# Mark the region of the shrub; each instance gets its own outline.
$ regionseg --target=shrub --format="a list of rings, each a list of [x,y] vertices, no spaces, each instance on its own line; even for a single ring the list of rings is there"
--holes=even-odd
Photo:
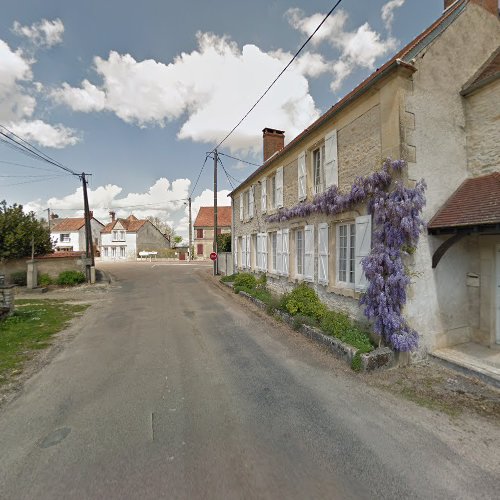
[[[46,273],[43,273],[39,275],[38,280],[38,284],[42,286],[45,286],[53,284],[53,280],[50,276],[50,275]]]
[[[223,276],[220,279],[221,282],[233,282],[238,274],[236,272],[235,274]]]
[[[316,292],[303,283],[299,285],[284,297],[284,304],[286,312],[294,316],[299,314],[313,318],[319,321],[323,318],[327,311],[326,307],[319,299]]]
[[[10,276],[10,283],[15,285],[22,286],[26,286],[27,284],[27,275],[26,271],[19,271],[12,273]]]
[[[364,331],[358,326],[352,323],[348,316],[344,313],[333,311],[328,311],[323,318],[321,322],[321,329],[327,334],[333,336],[346,343],[358,349],[359,354],[366,353],[374,350],[368,333]]]
[[[311,317],[299,314],[293,317],[293,329],[297,331],[302,327],[300,326],[305,325],[313,327],[318,327],[319,323],[316,319]]]
[[[240,273],[238,274],[237,274],[234,280],[234,287],[253,289],[257,286],[257,281],[254,275],[249,273]]]
[[[351,363],[351,367],[354,371],[358,372],[361,371],[362,366],[361,353],[359,350],[354,356],[352,359]]]
[[[86,282],[86,277],[84,273],[79,271],[75,271],[71,270],[72,271],[64,271],[60,273],[57,279],[57,284],[62,285],[73,286],[82,283]]]

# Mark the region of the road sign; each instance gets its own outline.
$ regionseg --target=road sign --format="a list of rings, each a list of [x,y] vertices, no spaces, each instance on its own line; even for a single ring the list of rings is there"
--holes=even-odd
[[[218,256],[217,257],[217,253],[213,252],[210,254],[210,258],[213,262],[214,261],[216,260]]]

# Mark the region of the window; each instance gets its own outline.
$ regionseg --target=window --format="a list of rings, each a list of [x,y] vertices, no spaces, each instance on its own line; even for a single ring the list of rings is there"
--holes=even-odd
[[[339,282],[354,285],[355,281],[355,253],[356,231],[356,224],[343,224],[338,226],[338,260],[337,265]]]
[[[126,248],[122,246],[121,248],[120,246],[120,257],[124,258],[126,254],[125,249]]]
[[[276,272],[277,270],[277,232],[273,232],[269,234],[270,242],[270,256],[271,264],[270,262],[272,272]]]
[[[113,240],[116,241],[125,241],[125,231],[121,230],[113,230]]]
[[[109,256],[108,247],[105,247],[103,248],[104,252],[104,257],[108,257]]]
[[[203,229],[197,229],[196,232],[196,237],[199,238],[203,238]]]
[[[70,238],[70,234],[68,233],[63,233],[65,234],[60,234],[60,242],[63,243],[70,243],[71,239]]]
[[[324,169],[325,147],[324,144],[322,147],[317,149],[313,151],[313,186],[314,194],[317,194],[323,192],[325,188]]]
[[[114,259],[116,256],[116,247],[111,247],[111,255]]]
[[[295,238],[296,262],[296,275],[302,276],[304,271],[304,231],[301,229],[296,230]]]
[[[267,209],[267,178],[263,178],[261,182],[261,213],[265,213]]]
[[[197,244],[197,255],[203,255],[203,244]]]
[[[271,208],[276,208],[277,206],[276,186],[276,175],[275,175],[271,177],[270,182],[271,205]]]

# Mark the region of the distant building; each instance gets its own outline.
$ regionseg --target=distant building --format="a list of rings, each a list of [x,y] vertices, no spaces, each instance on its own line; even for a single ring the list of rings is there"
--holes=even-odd
[[[209,258],[210,254],[213,250],[214,206],[210,207],[201,207],[194,223],[194,247],[195,257],[200,258]],[[218,234],[231,233],[231,206],[222,206],[217,209]]]
[[[141,220],[132,215],[125,218],[115,218],[115,212],[110,212],[111,220],[101,231],[101,258],[104,260],[135,260],[141,251],[159,251],[170,248],[170,239],[148,220]]]
[[[85,251],[86,247],[85,232],[85,220],[83,217],[77,218],[59,218],[53,214],[50,221],[50,232],[54,247],[56,252],[65,251]],[[101,229],[105,226],[93,217],[93,213],[91,210],[91,227],[92,239],[94,250],[100,249],[100,241]]]

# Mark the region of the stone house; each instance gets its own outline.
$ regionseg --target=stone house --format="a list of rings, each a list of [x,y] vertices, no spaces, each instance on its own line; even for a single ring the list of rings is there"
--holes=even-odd
[[[195,257],[208,259],[213,249],[214,213],[214,206],[209,207],[201,207],[194,223],[194,243]],[[232,211],[230,206],[221,206],[217,208],[217,228],[218,234],[231,233],[231,223]]]
[[[170,239],[148,220],[141,220],[132,215],[125,218],[115,218],[115,212],[110,212],[111,220],[101,231],[101,260],[136,260],[140,251],[146,251],[152,252],[170,248]]]
[[[328,306],[348,312],[352,318],[364,319],[358,300],[367,286],[360,260],[371,251],[372,221],[366,206],[361,203],[352,210],[332,216],[318,214],[270,223],[268,217],[310,201],[335,184],[343,194],[348,192],[357,176],[366,176],[380,169],[384,158],[404,159],[408,163],[401,180],[410,187],[423,178],[428,185],[423,219],[431,222],[408,264],[416,277],[410,287],[405,313],[410,325],[420,333],[419,355],[447,346],[474,341],[490,347],[500,342],[500,214],[498,208],[498,173],[500,169],[500,122],[498,118],[500,95],[498,52],[500,37],[497,0],[445,0],[443,15],[434,23],[285,146],[283,130],[263,129],[264,163],[231,193],[233,216],[233,256],[236,269],[267,273],[269,287],[282,292],[302,281],[309,282]],[[480,185],[484,196],[475,197],[481,208],[469,212],[464,219],[449,217],[446,208],[453,200],[453,194],[465,180],[468,193]],[[459,227],[465,227],[453,246],[446,240],[457,233]],[[443,253],[447,245],[451,247],[435,268],[436,254]]]
[[[79,218],[59,218],[52,213],[50,223],[50,233],[54,246],[55,252],[64,251],[73,251],[77,252],[81,251],[85,251],[86,246],[85,233],[85,220],[83,217]],[[100,244],[101,230],[105,225],[93,217],[93,212],[90,210],[90,222],[91,226],[92,240],[94,247],[94,251],[100,248]]]

